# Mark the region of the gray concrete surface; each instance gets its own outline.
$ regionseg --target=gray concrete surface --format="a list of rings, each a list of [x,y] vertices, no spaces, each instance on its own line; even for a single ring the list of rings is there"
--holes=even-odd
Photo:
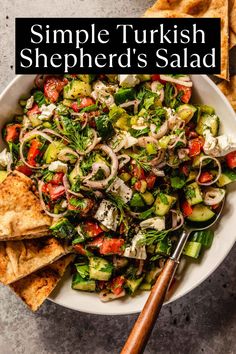
[[[0,286],[0,354],[42,354],[81,353],[89,354],[118,353],[137,315],[116,317],[112,316],[107,317],[90,315],[71,311],[46,301],[37,314],[31,314],[17,298],[7,288]],[[235,338],[236,328],[236,247],[212,276],[196,289],[186,296],[173,304],[164,307],[146,349],[145,353],[174,354],[231,354],[236,353],[236,342]],[[63,1],[49,0],[34,1],[26,0],[0,0],[0,92],[9,83],[14,76],[14,17],[60,16],[102,16],[138,16],[154,1],[146,0],[122,0],[118,1],[104,0],[67,0]]]

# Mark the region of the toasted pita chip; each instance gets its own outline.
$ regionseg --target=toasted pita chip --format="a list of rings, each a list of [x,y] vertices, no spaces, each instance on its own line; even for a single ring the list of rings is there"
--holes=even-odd
[[[75,256],[73,255],[67,255],[58,260],[50,265],[15,282],[10,285],[11,289],[27,304],[32,311],[36,311],[40,307],[56,286],[61,279],[65,272],[67,267],[73,260]]]
[[[58,240],[52,237],[47,238],[43,238],[31,240],[13,241],[0,242],[0,281],[6,285],[16,281],[22,278],[47,265],[52,263],[69,252],[69,249],[65,246],[61,244]]]
[[[221,18],[221,74],[217,76],[228,80],[229,76],[229,43],[228,14],[228,1],[222,0],[158,0],[152,7],[145,12],[144,17],[176,18],[203,17],[217,18]]]
[[[218,86],[220,89],[228,99],[232,106],[235,111],[236,111],[236,75],[231,77],[230,82],[224,81],[223,81],[218,84]]]
[[[18,172],[12,172],[0,185],[0,241],[5,240],[30,239],[31,238],[41,237],[48,234],[49,228],[52,222],[52,219],[44,213],[39,200],[32,191],[33,184],[32,180],[23,174]]]

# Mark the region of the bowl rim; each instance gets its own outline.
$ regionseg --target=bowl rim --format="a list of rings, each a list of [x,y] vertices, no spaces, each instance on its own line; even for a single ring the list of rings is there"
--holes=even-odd
[[[232,249],[236,241],[236,234],[234,240],[229,246],[228,251],[224,255],[224,256],[217,260],[214,266],[211,270],[205,272],[203,276],[196,281],[190,288],[177,295],[173,294],[169,300],[163,304],[166,305],[171,303],[181,298],[189,293],[196,288],[207,279],[210,275],[214,273],[215,271],[220,265],[228,255]],[[95,309],[91,310],[87,310],[79,309],[75,307],[70,305],[70,306],[59,300],[56,300],[49,296],[47,299],[52,302],[59,305],[72,310],[79,312],[91,314],[95,315],[112,316],[116,315],[116,316],[133,314],[141,312],[139,309],[135,310],[131,310],[128,312],[120,312],[120,313],[109,311],[109,313],[105,313]],[[236,114],[227,98],[220,90],[216,84],[206,75],[190,75],[193,76],[199,76],[203,78],[218,94],[224,102],[228,109],[236,119]],[[24,77],[30,75],[16,75],[16,77],[12,80],[10,82],[6,87],[0,94],[0,101],[9,89],[13,87],[16,82],[20,80]]]

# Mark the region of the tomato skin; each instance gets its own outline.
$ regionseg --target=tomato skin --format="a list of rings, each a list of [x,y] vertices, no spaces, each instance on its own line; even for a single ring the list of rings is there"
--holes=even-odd
[[[204,144],[204,139],[200,137],[196,138],[189,140],[188,144],[189,150],[189,156],[192,157],[196,156],[200,154]]]
[[[53,201],[57,200],[60,197],[65,193],[65,187],[61,185],[62,186],[57,185],[53,185],[53,184],[49,182],[49,183],[44,184],[42,188],[42,192],[48,195],[49,195],[50,199]]]
[[[33,172],[31,168],[26,165],[20,165],[16,167],[16,170],[24,174],[29,177],[30,176],[31,176]]]
[[[51,181],[49,182],[54,185],[58,185],[63,184],[63,180],[64,174],[63,172],[59,172],[55,173]]]
[[[80,112],[78,111],[86,107],[90,106],[94,104],[94,100],[92,98],[88,97],[83,97],[79,105],[78,102],[74,102],[71,104],[71,108],[76,112]]]
[[[160,74],[154,74],[152,75],[151,76],[151,81],[158,81],[162,84],[165,84],[166,82],[166,81],[161,79],[160,76]]]
[[[185,165],[180,166],[180,168],[179,168],[181,173],[183,173],[186,177],[189,176],[190,170],[190,166],[187,164],[183,164]]]
[[[213,178],[213,177],[212,173],[211,173],[207,171],[203,172],[202,172],[198,180],[199,180],[200,183],[205,183],[210,182]]]
[[[188,103],[190,100],[192,93],[192,89],[191,87],[187,87],[183,85],[179,84],[175,84],[178,91],[179,93],[179,91],[183,91],[183,96],[182,94],[181,101],[184,103]]]
[[[156,176],[154,175],[148,175],[146,178],[147,185],[147,189],[151,189],[149,190],[153,189],[154,185],[156,181]]]
[[[44,93],[45,95],[52,103],[56,102],[64,86],[66,85],[67,81],[67,80],[51,76],[48,76],[45,81],[44,88]]]
[[[33,139],[30,146],[27,157],[27,162],[32,166],[36,166],[36,164],[37,164],[35,160],[41,153],[40,149],[42,144],[41,143],[39,140],[35,139]]]
[[[132,167],[133,171],[132,172],[134,177],[135,177],[139,180],[143,180],[141,179],[145,180],[146,178],[144,170],[140,167],[136,165],[133,165]]]
[[[236,168],[236,151],[234,151],[226,155],[226,158],[225,156],[227,165],[230,169]]]
[[[191,215],[193,211],[193,210],[190,204],[185,200],[182,204],[183,205],[181,205],[184,217],[187,217]]]
[[[103,242],[100,248],[100,253],[104,255],[112,254],[116,254],[120,255],[123,253],[122,246],[123,246],[125,242],[124,239],[104,238]]]
[[[142,185],[141,181],[137,181],[136,183],[135,181],[134,188],[136,191],[140,191]]]
[[[82,226],[82,230],[85,232],[87,237],[95,237],[102,233],[103,231],[99,225],[98,224],[98,223],[90,221],[85,221]]]
[[[111,281],[110,286],[111,290],[115,295],[119,295],[123,290],[123,287],[125,282],[125,278],[122,276],[118,276],[116,277]]]
[[[13,142],[17,140],[19,136],[20,132],[21,124],[14,124],[12,125],[8,125],[6,128],[6,132],[5,141],[8,142]]]
[[[92,256],[92,253],[86,250],[84,246],[83,245],[78,243],[78,244],[73,245],[73,250],[74,248],[75,252],[81,254],[79,255],[88,256],[86,257]]]

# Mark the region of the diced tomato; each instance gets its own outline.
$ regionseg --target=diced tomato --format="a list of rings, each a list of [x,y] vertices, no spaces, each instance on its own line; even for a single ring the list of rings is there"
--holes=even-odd
[[[198,134],[194,131],[190,131],[189,134],[188,138],[193,139],[193,138],[197,138],[198,136]]]
[[[186,164],[182,164],[184,165],[180,166],[180,168],[179,168],[181,173],[182,173],[186,176],[188,176],[190,172],[190,165]]]
[[[31,168],[26,165],[20,165],[16,167],[16,170],[26,175],[27,176],[31,176],[33,172]]]
[[[99,236],[93,239],[93,241],[88,242],[87,245],[92,248],[100,248],[102,245],[104,238],[103,234],[102,236]]]
[[[147,189],[151,189],[149,190],[153,189],[154,185],[156,181],[156,176],[154,175],[148,175],[146,178],[147,185]]]
[[[191,215],[193,211],[193,210],[190,204],[185,200],[182,204],[182,211],[184,216],[187,217]]]
[[[36,115],[40,113],[41,113],[41,112],[37,103],[34,103],[32,107],[32,108],[27,111],[27,115],[28,117]]]
[[[216,209],[220,206],[220,203],[216,204],[211,206],[211,207],[214,211]]]
[[[42,144],[41,143],[39,140],[35,139],[33,139],[30,146],[27,157],[27,162],[32,166],[36,166],[36,159],[41,153],[40,149]]]
[[[125,242],[124,239],[106,238],[104,238],[103,242],[100,248],[100,253],[104,255],[111,254],[117,254],[121,255],[123,253],[122,246],[123,246]]]
[[[177,87],[178,92],[181,91],[183,91],[183,96],[182,94],[181,101],[184,103],[188,103],[191,97],[192,93],[192,88],[190,87],[185,86],[180,84],[176,84],[176,89]]]
[[[72,248],[76,251],[74,252],[81,254],[79,255],[87,256],[91,255],[91,253],[87,251],[83,245],[81,244],[76,244],[72,246],[74,247]]]
[[[99,225],[98,224],[98,223],[90,221],[85,221],[82,226],[82,230],[85,232],[87,237],[95,237],[102,233],[103,231]]]
[[[17,139],[18,139],[20,132],[21,124],[11,124],[13,125],[8,125],[6,128],[6,134],[5,138],[6,142],[13,142]]]
[[[111,282],[111,286],[110,284],[111,290],[115,295],[119,295],[123,290],[123,287],[125,282],[125,278],[123,276],[119,276],[115,277]]]
[[[234,151],[226,155],[226,162],[229,168],[232,168],[230,169],[236,168],[236,151]]]
[[[146,178],[144,170],[140,167],[136,165],[132,165],[133,167],[133,176],[137,178],[139,180],[145,179],[143,180],[147,179]]]
[[[58,77],[48,76],[45,81],[44,88],[44,93],[47,98],[52,102],[56,102],[59,96],[61,91],[68,81],[64,79],[62,79]]]
[[[57,172],[59,173],[55,173],[51,181],[49,182],[52,183],[54,185],[59,185],[63,183],[63,182],[64,173],[62,172]]]
[[[65,193],[65,187],[61,185],[61,186],[50,184],[52,183],[45,183],[42,188],[42,192],[48,195],[52,201],[56,200],[60,197]]]
[[[120,234],[124,234],[126,230],[126,227],[124,223],[122,221],[119,228],[119,230]]]
[[[71,108],[76,112],[77,112],[82,109],[89,106],[93,105],[95,103],[93,99],[89,97],[83,97],[79,105],[78,102],[74,102],[72,103]]]
[[[207,171],[203,172],[202,172],[198,180],[199,180],[200,183],[205,183],[210,182],[213,178],[213,177],[212,173],[211,173]]]
[[[166,82],[166,81],[161,79],[159,74],[155,74],[151,75],[151,81],[158,81],[162,84],[165,84]]]
[[[204,139],[200,137],[197,138],[189,140],[188,144],[189,150],[189,156],[192,157],[196,156],[200,154],[204,144]]]

